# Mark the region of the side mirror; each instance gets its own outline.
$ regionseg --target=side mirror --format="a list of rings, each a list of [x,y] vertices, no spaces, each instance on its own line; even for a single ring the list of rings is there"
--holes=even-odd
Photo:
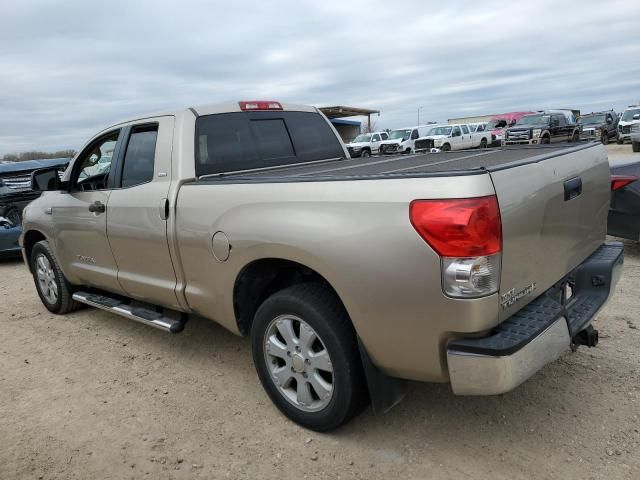
[[[633,120],[640,120],[640,114],[636,114],[634,115],[633,116]]]
[[[31,174],[31,190],[41,192],[62,190],[63,185],[60,179],[60,167],[49,167],[36,170]]]

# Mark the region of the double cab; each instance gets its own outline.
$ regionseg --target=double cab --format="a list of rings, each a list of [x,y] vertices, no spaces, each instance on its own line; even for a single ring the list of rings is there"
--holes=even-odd
[[[448,383],[457,395],[493,395],[511,391],[545,365],[579,345],[595,346],[598,337],[590,322],[613,293],[622,268],[623,245],[605,240],[611,180],[604,146],[594,143],[535,149],[502,149],[449,153],[445,159],[428,154],[352,160],[333,127],[317,108],[269,101],[244,101],[141,116],[110,126],[93,136],[74,158],[60,180],[54,167],[32,174],[32,189],[44,193],[25,208],[20,245],[40,298],[48,311],[64,315],[83,303],[167,332],[181,332],[195,315],[216,322],[233,333],[249,337],[256,372],[268,396],[287,417],[310,429],[329,431],[348,421],[371,401],[376,412],[386,411],[403,397],[407,380]]]

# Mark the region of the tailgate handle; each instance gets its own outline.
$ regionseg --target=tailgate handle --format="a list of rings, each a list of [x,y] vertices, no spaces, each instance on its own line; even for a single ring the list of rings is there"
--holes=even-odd
[[[568,201],[578,196],[582,193],[582,181],[580,176],[564,181],[564,200]]]

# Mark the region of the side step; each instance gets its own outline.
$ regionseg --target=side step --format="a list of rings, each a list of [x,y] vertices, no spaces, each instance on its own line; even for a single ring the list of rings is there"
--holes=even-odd
[[[186,314],[181,314],[179,319],[175,319],[165,315],[150,308],[131,305],[119,299],[100,294],[83,292],[77,292],[72,295],[73,300],[97,308],[101,309],[167,332],[178,333],[183,330],[186,322]]]

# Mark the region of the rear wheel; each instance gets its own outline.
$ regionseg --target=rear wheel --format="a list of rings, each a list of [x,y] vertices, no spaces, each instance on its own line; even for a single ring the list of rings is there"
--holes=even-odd
[[[632,145],[633,152],[640,152],[640,142],[633,142]]]
[[[483,148],[487,148],[487,140],[484,138],[482,138],[480,142],[480,148],[485,149]]]
[[[262,304],[256,313],[251,333],[253,359],[261,382],[272,401],[289,419],[311,430],[326,431],[334,429],[350,420],[366,402],[366,387],[357,345],[356,334],[344,308],[331,290],[323,285],[314,283],[296,285],[275,293]]]
[[[38,294],[42,302],[47,309],[53,313],[60,314],[64,314],[73,311],[79,306],[72,298],[72,288],[64,276],[47,241],[43,240],[35,244],[32,250],[30,261],[32,273]]]

